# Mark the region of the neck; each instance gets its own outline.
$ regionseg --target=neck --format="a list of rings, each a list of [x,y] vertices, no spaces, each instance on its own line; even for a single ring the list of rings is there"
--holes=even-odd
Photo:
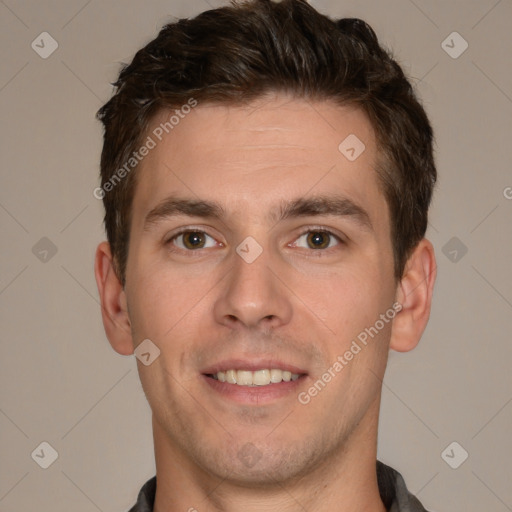
[[[153,422],[157,483],[154,512],[202,511],[202,510],[230,512],[257,512],[279,510],[283,512],[302,512],[307,509],[319,512],[347,512],[355,510],[377,512],[387,512],[379,496],[376,473],[376,453],[379,400],[375,401],[347,441],[335,451],[318,466],[303,474],[280,482],[270,482],[266,485],[252,486],[241,485],[226,478],[222,479],[204,470],[177,447],[168,437],[153,416]]]

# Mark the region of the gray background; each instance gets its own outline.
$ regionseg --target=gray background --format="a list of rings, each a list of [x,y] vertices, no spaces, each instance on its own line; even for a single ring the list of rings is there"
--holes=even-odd
[[[103,332],[93,271],[94,248],[102,238],[102,205],[91,193],[96,186],[102,132],[93,115],[108,97],[120,63],[129,61],[138,48],[154,37],[163,23],[223,4],[219,1],[0,0],[0,51],[2,63],[0,81],[2,184],[0,195],[0,220],[2,228],[0,291],[2,330],[0,392],[1,463],[0,468],[0,512],[54,511],[86,512],[127,510],[143,482],[154,474],[150,412],[138,380],[135,358],[118,356],[111,348]],[[417,350],[406,354],[392,353],[384,384],[378,457],[402,472],[411,491],[432,511],[512,511],[511,462],[512,377],[510,333],[512,329],[512,250],[510,222],[512,218],[511,130],[512,106],[512,0],[432,1],[421,0],[345,1],[311,0],[316,7],[333,17],[354,16],[368,20],[386,46],[392,49],[417,88],[436,131],[439,184],[433,207],[428,235],[437,250],[438,278],[430,324]],[[58,49],[44,60],[30,45],[34,39],[45,52],[51,43],[38,37],[45,30],[58,42]],[[59,453],[55,462],[45,470],[38,466],[51,452],[37,447],[45,440]],[[462,40],[449,35],[456,30],[470,46],[458,57],[449,56],[462,50]],[[449,467],[461,462],[464,448],[470,457],[456,469]],[[454,440],[462,446],[443,452]]]

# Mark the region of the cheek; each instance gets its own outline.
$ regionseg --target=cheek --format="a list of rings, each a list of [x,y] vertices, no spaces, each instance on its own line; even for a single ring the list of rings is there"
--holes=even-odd
[[[168,276],[163,275],[154,268],[150,270],[131,275],[132,279],[127,290],[130,316],[133,331],[138,336],[157,340],[179,320],[179,315],[181,308],[176,307],[186,301],[179,283],[175,282]]]
[[[205,308],[216,290],[215,285],[219,278],[214,271],[197,273],[190,272],[190,268],[176,266],[172,267],[160,258],[156,258],[152,262],[149,258],[146,265],[140,258],[137,270],[130,275],[130,279],[127,283],[127,293],[130,317],[133,331],[140,340],[147,338],[163,343],[175,338],[179,332],[182,337],[184,331],[191,331],[191,325],[201,325],[200,317],[206,313]]]
[[[374,264],[340,268],[338,272],[331,271],[319,273],[311,273],[296,287],[301,290],[298,294],[313,311],[322,320],[339,336],[343,339],[354,335],[356,330],[362,328],[371,323],[375,322],[376,317],[387,309],[392,298],[385,295],[386,281],[381,268]]]

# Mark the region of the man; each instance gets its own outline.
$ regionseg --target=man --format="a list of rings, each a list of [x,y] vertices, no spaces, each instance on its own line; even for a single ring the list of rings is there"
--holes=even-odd
[[[389,350],[408,351],[417,345],[428,320],[435,276],[435,258],[431,243],[424,238],[429,204],[436,177],[430,123],[397,63],[381,48],[370,26],[358,19],[329,20],[302,0],[255,0],[205,12],[195,18],[167,25],[120,73],[113,98],[98,112],[105,128],[98,196],[103,197],[108,241],[98,246],[95,269],[106,333],[113,348],[122,355],[136,354],[143,388],[152,410],[156,474],[142,489],[132,512],[217,511],[371,511],[414,512],[426,510],[407,490],[400,474],[376,460],[380,394]]]

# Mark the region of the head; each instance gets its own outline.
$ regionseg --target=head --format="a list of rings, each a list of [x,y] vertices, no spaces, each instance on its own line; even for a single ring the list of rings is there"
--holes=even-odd
[[[351,438],[362,440],[376,429],[380,387],[389,348],[408,351],[418,342],[428,319],[435,269],[432,247],[424,238],[435,175],[430,122],[398,64],[379,44],[373,29],[359,19],[330,20],[301,0],[255,0],[205,12],[194,18],[169,24],[120,72],[114,96],[98,112],[105,129],[100,175],[108,241],[97,253],[96,272],[108,338],[119,353],[129,354],[146,338],[159,348],[160,356],[149,366],[139,365],[142,383],[153,410],[156,429],[171,442],[174,457],[221,477],[233,473],[241,481],[261,482],[265,475],[283,479],[317,466]],[[257,396],[257,404],[248,403],[254,395],[219,391],[213,377],[230,366],[257,369],[285,367],[300,375],[298,380]],[[357,158],[347,158],[341,143],[349,139],[356,147]],[[305,236],[304,221],[319,222],[313,238]],[[271,430],[279,420],[289,416],[279,429]],[[177,232],[188,225],[188,236]]]

